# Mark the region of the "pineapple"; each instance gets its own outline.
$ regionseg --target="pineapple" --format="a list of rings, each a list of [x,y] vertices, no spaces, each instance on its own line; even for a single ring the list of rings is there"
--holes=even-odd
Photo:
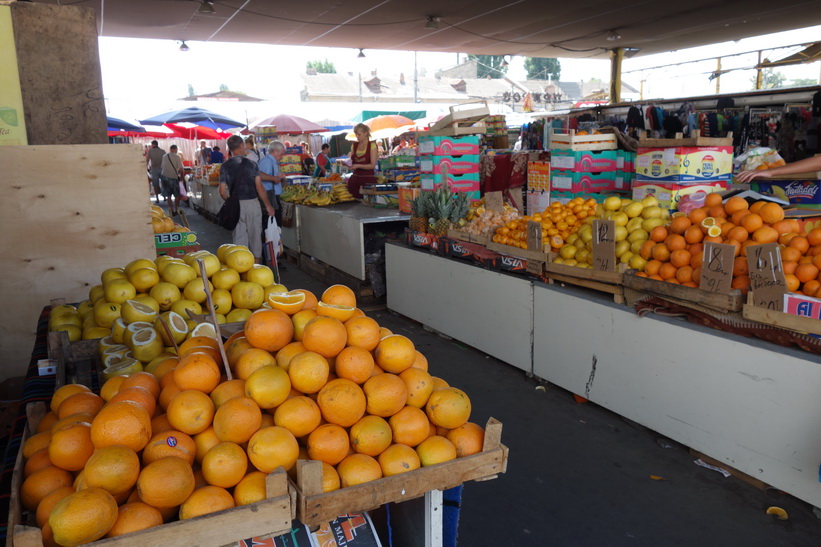
[[[450,216],[450,220],[454,228],[459,228],[463,226],[467,223],[466,217],[469,209],[469,203],[466,194],[462,192],[454,193],[453,206]]]
[[[445,236],[450,226],[450,216],[453,204],[452,194],[448,187],[444,184],[433,193],[432,221],[433,227],[431,233],[438,236]]]
[[[409,227],[412,231],[419,232],[425,232],[427,227],[427,214],[426,209],[427,193],[422,193],[412,200],[411,203],[412,211],[409,223]]]

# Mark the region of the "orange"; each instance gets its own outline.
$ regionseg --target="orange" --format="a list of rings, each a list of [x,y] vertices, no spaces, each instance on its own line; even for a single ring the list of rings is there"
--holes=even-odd
[[[749,234],[746,229],[742,226],[735,226],[727,233],[727,237],[735,240],[741,243],[748,240]]]
[[[393,444],[379,455],[378,460],[384,477],[396,475],[417,469],[422,466],[418,455],[414,449],[404,444]]]
[[[397,374],[411,367],[416,359],[416,351],[412,341],[406,337],[401,335],[390,335],[381,339],[374,351],[375,361],[383,370]]]
[[[645,272],[649,275],[657,275],[662,265],[660,261],[654,259],[649,261],[645,265]]]
[[[357,308],[330,304],[320,301],[317,306],[316,311],[318,316],[326,316],[335,318],[339,320],[343,323],[354,317]]]
[[[263,349],[270,352],[275,352],[291,342],[294,332],[294,327],[290,317],[282,311],[271,309],[261,309],[254,312],[247,320],[244,328],[245,336],[250,344],[256,348]]]
[[[291,391],[291,382],[287,372],[275,365],[268,365],[257,370],[246,379],[245,388],[245,394],[253,400],[259,408],[266,409],[275,408],[287,399]]]
[[[193,491],[195,483],[194,474],[190,464],[180,458],[168,456],[146,465],[142,470],[137,481],[137,492],[141,501],[159,509],[175,507],[184,502]]]
[[[94,451],[94,446],[91,441],[91,426],[87,423],[78,423],[54,433],[49,448],[49,458],[53,465],[69,471],[81,471]]]
[[[36,451],[44,448],[48,449],[52,436],[52,431],[46,431],[44,432],[35,434],[28,438],[23,445],[23,457],[26,459],[30,458]],[[51,428],[55,431],[55,427],[59,427],[60,422],[58,422]],[[68,422],[73,424],[73,420],[72,416],[68,418],[72,418],[72,422]],[[79,420],[81,422],[87,420]]]
[[[749,210],[753,213],[758,213],[758,211],[768,202],[764,201],[757,201],[750,205]]]
[[[21,487],[20,493],[21,501],[24,507],[34,512],[43,498],[55,490],[62,487],[72,487],[74,479],[68,471],[54,466],[48,466],[32,473],[30,476],[25,479]]]
[[[42,528],[48,521],[49,516],[57,502],[70,495],[76,491],[72,486],[62,486],[48,494],[41,500],[37,507],[35,519],[38,526]]]
[[[640,256],[646,260],[651,259],[652,255],[652,250],[656,243],[652,240],[648,239],[649,240],[644,241],[639,252]]]
[[[183,520],[232,508],[236,506],[233,496],[224,488],[212,485],[208,485],[197,489],[181,504],[179,514],[180,520]]]
[[[136,484],[140,471],[140,461],[135,451],[123,446],[116,445],[97,449],[88,461],[83,472],[86,486],[104,489],[115,496],[128,492]]]
[[[734,259],[733,272],[733,276],[748,275],[748,262],[746,258],[747,257],[739,256]]]
[[[741,289],[742,294],[746,294],[750,287],[750,280],[749,276],[745,275],[741,275],[733,278],[731,285],[731,289]]]
[[[161,392],[158,402],[161,408],[166,411],[172,399],[181,391],[173,381],[173,377],[170,373],[167,377],[172,378],[168,385],[165,386]]]
[[[152,434],[155,434],[167,431],[174,430],[173,426],[171,426],[166,414],[162,413],[154,416],[151,421]]]
[[[219,350],[219,342],[214,338],[207,336],[193,336],[179,345],[178,350],[178,356],[182,357],[183,356],[195,347],[210,347],[215,350]]]
[[[420,352],[416,349],[416,357],[412,366],[412,368],[415,368],[423,370],[427,372],[429,367],[428,361],[426,357]]]
[[[310,459],[323,461],[331,465],[335,465],[342,461],[348,454],[350,445],[350,440],[347,432],[340,426],[333,424],[325,424],[319,426],[308,436],[307,443],[307,448]]]
[[[273,421],[274,425],[282,427],[288,430],[297,438],[307,435],[319,426],[322,418],[320,408],[313,400],[308,397],[302,396],[297,396],[288,399],[279,405],[276,409],[273,416]]]
[[[788,292],[794,292],[798,290],[800,286],[800,281],[796,275],[790,274],[785,275],[787,286]]]
[[[363,384],[371,375],[374,369],[374,360],[371,352],[367,349],[362,347],[349,345],[338,354],[335,361],[335,374],[339,377],[348,379],[358,384]],[[365,317],[355,319],[369,319]]]
[[[299,292],[305,294],[305,301],[303,305],[303,310],[316,309],[318,302],[318,300],[314,294],[310,291],[303,289],[296,289],[290,292]]]
[[[30,458],[26,461],[24,469],[24,477],[27,477],[37,470],[53,465],[50,460],[48,455],[49,451],[49,447],[44,447],[33,453]]]
[[[813,256],[813,264],[820,269],[821,269],[821,254],[820,254]],[[786,249],[782,249],[782,260],[783,258],[783,254]]]
[[[684,234],[684,237],[687,243],[693,244],[702,241],[704,235],[701,229],[698,225],[694,225],[687,228]]]
[[[108,402],[118,391],[122,382],[124,382],[127,376],[119,375],[121,376],[115,376],[106,381],[103,385],[100,391],[100,395],[104,401]]]
[[[747,215],[752,213],[749,209],[741,209],[731,214],[730,219],[732,223],[736,225],[740,225],[742,218]]]
[[[664,243],[671,252],[677,250],[683,249],[686,247],[687,243],[686,239],[681,235],[675,234],[671,234],[666,238]]]
[[[813,228],[807,235],[808,240],[811,246],[815,247],[817,246],[821,246],[821,228]]]
[[[63,401],[70,396],[82,392],[92,392],[89,388],[80,384],[67,384],[57,389],[52,397],[50,405],[50,411],[56,412]]]
[[[244,331],[239,331],[231,336],[225,343],[224,347],[230,368],[233,370],[236,366],[237,361],[240,355],[246,350],[253,347],[244,335]]]
[[[252,436],[248,443],[247,454],[252,463],[257,470],[269,473],[281,465],[286,471],[291,469],[296,462],[299,452],[299,447],[295,437],[285,428],[277,426],[273,426],[261,429]]]
[[[743,198],[738,196],[733,196],[727,200],[724,204],[725,211],[729,216],[739,211],[745,210],[749,209],[749,205],[747,201]]]
[[[415,448],[422,466],[428,466],[456,459],[457,455],[457,450],[453,443],[444,436],[435,435],[428,438]]]
[[[167,413],[170,424],[180,431],[189,435],[195,435],[205,430],[211,425],[215,410],[213,401],[203,392],[195,390],[185,390],[176,394],[168,406]]]
[[[214,403],[216,409],[218,409],[226,402],[236,397],[241,397],[245,396],[245,381],[241,379],[235,379],[227,381],[221,382],[209,395]]]
[[[289,369],[291,359],[300,353],[307,351],[301,341],[294,341],[285,346],[276,353],[275,359],[278,366],[287,372]]]
[[[37,427],[35,433],[41,433],[46,431],[50,431],[52,427],[58,420],[57,413],[49,410],[43,417]]]
[[[180,360],[173,372],[175,385],[182,391],[191,390],[196,390],[205,393],[210,393],[219,384],[221,373],[218,365],[215,360],[205,353],[199,352],[191,352]]]
[[[330,317],[322,316],[318,316],[308,322],[304,328],[302,341],[306,349],[317,353],[326,358],[334,357],[340,353],[347,343],[347,332],[344,324],[337,319]]]
[[[337,466],[340,483],[343,488],[368,482],[382,478],[382,469],[378,461],[372,457],[362,454],[353,454],[344,458]]]
[[[456,388],[450,387],[434,391],[431,395],[426,405],[426,412],[430,421],[438,427],[444,427],[450,429],[456,428],[467,422],[471,411],[471,403],[469,397],[462,391]]]
[[[691,260],[692,256],[690,252],[682,248],[673,251],[670,258],[670,262],[674,267],[679,268],[689,264]]]
[[[367,403],[366,410],[369,414],[384,417],[389,417],[401,410],[406,404],[408,396],[408,389],[406,385],[399,376],[389,373],[384,373],[372,377],[366,381],[362,388],[365,394]]]
[[[723,222],[725,223],[720,223],[720,228],[722,237],[723,236],[728,237],[727,235],[732,229],[736,227],[733,223],[729,222]]]
[[[161,382],[164,377],[170,372],[172,372],[177,365],[179,361],[179,357],[167,357],[162,360],[151,372],[160,383],[160,388],[164,387]]]
[[[207,429],[193,437],[196,448],[196,454],[195,459],[197,463],[201,464],[207,452],[222,441],[217,437],[213,426],[207,427]]]
[[[244,450],[235,442],[221,442],[207,452],[202,462],[202,469],[205,480],[210,484],[224,488],[230,488],[239,483],[246,474],[248,467],[248,458]]]
[[[362,348],[368,351],[372,351],[379,344],[380,338],[380,326],[374,319],[364,316],[354,317],[345,322],[345,326],[347,333],[347,345]]]
[[[293,357],[290,361],[287,374],[290,379],[290,385],[298,391],[308,394],[316,393],[327,383],[330,370],[328,362],[322,355],[312,351],[305,351]]]
[[[124,401],[131,401],[136,403],[143,407],[148,412],[149,416],[154,416],[157,404],[156,400],[149,391],[142,387],[135,386],[123,389],[121,388],[115,396],[109,402],[109,404]]]
[[[307,323],[318,315],[315,309],[306,309],[304,308],[291,317],[294,328],[294,334],[293,339],[296,341],[301,341],[304,334],[304,328]]]
[[[795,233],[801,231],[796,229],[793,225],[793,220],[784,220],[776,222],[771,225],[780,235],[788,233]]]
[[[752,239],[758,243],[772,243],[777,241],[779,236],[777,232],[772,228],[768,226],[763,226],[755,230],[752,234]]]
[[[785,274],[794,274],[797,268],[798,264],[798,262],[790,261],[783,261],[782,264],[783,269]]]
[[[390,335],[394,333],[393,332],[385,327],[380,327],[380,339]]]
[[[159,510],[142,502],[134,501],[123,505],[119,507],[117,520],[106,535],[106,537],[114,537],[146,529],[163,524],[163,517]]]
[[[366,410],[366,397],[359,385],[347,379],[340,378],[329,381],[319,392],[316,401],[320,409],[323,418],[330,423],[345,427],[349,427],[356,423],[364,414]]]
[[[272,293],[267,296],[267,301],[271,308],[282,311],[288,315],[293,315],[302,310],[305,302],[306,296],[304,293],[294,291],[286,293]]]
[[[722,198],[720,194],[714,193],[710,193],[705,197],[704,204],[707,207],[712,207],[717,206],[722,204]]]
[[[323,303],[350,307],[355,308],[356,306],[356,298],[354,292],[347,286],[337,284],[329,287],[324,291],[320,299]]]
[[[433,388],[434,391],[445,388],[450,387],[448,383],[443,379],[435,376],[432,376]]]
[[[751,214],[744,216],[741,220],[741,225],[748,233],[752,233],[763,226],[763,220],[761,216],[753,212]]]
[[[228,441],[240,444],[247,442],[250,438],[261,427],[262,415],[259,407],[251,398],[243,396],[234,398],[226,402],[216,411],[213,421],[213,425],[216,436],[222,441]]]
[[[682,284],[687,282],[691,282],[693,279],[694,268],[688,264],[680,267],[677,269],[675,277],[676,281]]]
[[[675,277],[677,270],[677,268],[667,261],[666,263],[662,264],[659,270],[658,274],[663,280],[667,280]]]
[[[406,406],[397,413],[390,417],[389,423],[392,433],[393,442],[403,444],[411,447],[415,447],[429,436],[430,428],[430,423],[424,411],[416,407],[410,406]]]
[[[58,408],[57,413],[57,418],[62,419],[74,414],[85,413],[94,416],[98,413],[105,403],[103,399],[94,393],[88,392],[78,392],[64,399]]]
[[[144,464],[149,464],[162,458],[168,456],[174,456],[182,459],[190,464],[193,464],[196,456],[196,445],[193,439],[188,435],[179,431],[170,430],[155,434],[146,446],[142,455],[142,460]]]
[[[727,214],[724,209],[722,205],[717,205],[709,208],[708,214],[709,216],[717,219],[722,218],[726,218]]]
[[[148,390],[156,400],[159,396],[161,390],[158,379],[155,375],[147,372],[138,372],[130,375],[124,380],[120,387],[120,390],[135,386],[142,387]]]
[[[266,499],[266,474],[259,471],[252,471],[246,475],[242,479],[234,488],[233,495],[235,506],[240,506],[249,505]]]
[[[677,216],[679,217],[672,218],[670,224],[670,231],[675,234],[684,234],[687,229],[692,225],[692,221],[688,217],[684,216]]]
[[[653,247],[652,254],[653,259],[658,260],[662,262],[667,262],[670,257],[670,251],[667,246],[663,243],[659,243]]]
[[[772,224],[784,220],[785,214],[784,209],[779,204],[770,202],[771,203],[766,203],[757,211],[765,223]]]
[[[107,404],[96,416],[91,425],[91,439],[96,449],[114,445],[121,445],[130,448],[136,452],[142,450],[151,438],[151,419],[146,409],[131,400]]]
[[[819,268],[811,263],[805,263],[803,264],[799,264],[795,271],[795,276],[801,283],[805,283],[814,280],[818,277],[819,273]]]
[[[89,488],[72,494],[59,501],[54,507],[49,517],[48,522],[52,531],[54,540],[57,544],[65,546],[74,546],[92,542],[103,537],[114,525],[117,520],[118,514],[117,503],[110,493],[98,488]]]
[[[337,490],[340,488],[340,479],[339,475],[334,467],[322,461],[322,486],[323,492],[329,492]]]
[[[412,367],[399,374],[399,376],[407,386],[408,390],[408,397],[406,403],[407,405],[419,408],[423,408],[433,390],[432,377],[427,371]]]
[[[818,291],[821,287],[821,282],[817,280],[811,280],[805,283],[801,288],[805,295],[810,296],[815,296]]]
[[[377,456],[391,444],[393,435],[391,427],[383,418],[376,416],[366,415],[350,428],[350,443],[355,452],[372,456]]]
[[[693,225],[700,226],[702,221],[707,217],[707,211],[703,208],[693,209],[688,215],[688,218],[692,221]]]
[[[792,238],[789,242],[788,247],[796,249],[800,251],[802,255],[807,253],[809,249],[810,245],[808,239],[802,236],[797,236]]]
[[[236,376],[242,380],[246,380],[254,372],[260,368],[277,364],[276,358],[269,352],[265,350],[257,348],[251,348],[244,351],[238,358],[235,367]]]
[[[657,226],[652,229],[649,235],[649,239],[657,243],[664,241],[668,237],[669,233],[665,227],[661,226]]]
[[[484,431],[482,427],[472,422],[467,422],[460,427],[452,429],[447,433],[446,438],[451,441],[456,449],[456,453],[457,457],[463,457],[472,455],[481,452],[483,448],[484,438]]]

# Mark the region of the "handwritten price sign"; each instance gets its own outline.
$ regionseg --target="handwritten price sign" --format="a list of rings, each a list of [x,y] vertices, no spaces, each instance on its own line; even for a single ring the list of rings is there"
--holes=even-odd
[[[542,227],[541,223],[532,221],[527,221],[527,250],[533,251],[541,253],[544,252],[544,243],[542,235]]]
[[[747,257],[750,281],[750,289],[753,295],[753,306],[760,307],[783,312],[784,293],[788,292],[779,248],[776,242],[748,247],[748,253]]]
[[[611,220],[594,220],[592,225],[593,229],[593,246],[592,250],[593,258],[593,269],[597,271],[608,272],[616,272],[615,239],[615,222]]]
[[[728,294],[732,290],[733,264],[735,256],[735,246],[723,244],[708,242],[704,245],[703,252],[703,258],[701,275],[700,288],[711,292]]]

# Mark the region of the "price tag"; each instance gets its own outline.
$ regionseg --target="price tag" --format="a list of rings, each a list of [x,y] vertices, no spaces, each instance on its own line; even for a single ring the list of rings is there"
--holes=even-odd
[[[732,288],[733,266],[735,251],[735,247],[732,245],[721,244],[712,242],[708,242],[704,244],[703,253],[703,258],[700,283],[699,288],[712,292],[728,294]]]
[[[748,253],[747,257],[750,281],[750,289],[753,293],[753,306],[779,311],[783,311],[784,294],[788,292],[779,248],[777,243],[769,243],[747,247]]]
[[[531,259],[527,259],[526,264],[526,272],[537,275],[544,275],[545,269],[545,262]]]
[[[541,253],[544,252],[544,243],[542,235],[542,227],[541,223],[532,221],[527,221],[527,250],[533,251]]]
[[[615,222],[611,220],[594,220],[592,225],[593,229],[592,253],[593,255],[593,269],[597,271],[610,272],[616,272],[615,239]]]
[[[500,213],[504,212],[504,208],[502,192],[498,191],[493,192],[487,192],[484,197],[485,199],[485,209],[491,211],[500,212]]]

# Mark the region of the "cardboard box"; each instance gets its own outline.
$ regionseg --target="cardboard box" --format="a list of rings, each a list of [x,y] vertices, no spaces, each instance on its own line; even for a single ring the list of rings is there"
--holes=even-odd
[[[428,154],[450,156],[459,156],[469,154],[480,154],[479,143],[479,137],[475,135],[451,136],[442,136],[420,135],[418,139],[418,150],[420,154]]]
[[[528,161],[527,182],[527,187],[529,191],[550,191],[550,178],[551,166],[550,162],[540,161]]]
[[[788,200],[790,204],[805,209],[821,209],[821,181],[808,179],[800,180],[776,180],[768,179],[766,180],[753,180],[750,184],[751,189],[765,195],[773,196],[784,200]]]
[[[450,156],[435,156],[422,156],[420,160],[420,171],[424,173],[443,174],[441,173],[454,174],[468,174],[479,173],[479,155]]]
[[[821,299],[790,293],[784,293],[784,299],[783,312],[788,314],[816,319],[821,319]]]
[[[156,251],[158,257],[165,255],[175,257],[180,257],[200,250],[200,245],[196,244],[194,245],[175,247],[158,248]]]
[[[616,169],[622,171],[635,173],[636,153],[634,152],[622,150],[616,150]]]
[[[384,170],[380,173],[390,181],[399,182],[418,182],[420,179],[420,171],[416,168],[398,168],[394,169],[390,169]]]
[[[602,173],[583,173],[561,170],[552,170],[551,177],[551,190],[570,192],[600,192],[613,191],[615,188],[615,171]]]
[[[603,172],[616,171],[617,167],[617,151],[613,150],[589,151],[580,151],[557,149],[551,149],[551,169],[556,170],[565,170],[583,173],[599,173]]]
[[[816,228],[821,227],[821,210],[815,209],[789,208],[785,212],[785,218],[790,219],[795,219],[799,225],[800,232],[805,234]]]
[[[714,180],[729,180],[731,176],[733,167],[733,146],[708,146],[701,147],[638,148],[635,170],[638,180],[660,181],[667,182],[700,182]]]
[[[550,203],[550,192],[541,190],[536,191],[528,190],[526,194],[526,210],[527,214],[531,215],[537,212],[543,211],[549,207]]]
[[[654,195],[658,200],[660,205],[676,211],[678,202],[685,196],[701,191],[708,193],[723,191],[729,189],[729,182],[726,180],[716,180],[703,183],[698,183],[648,182],[637,179],[633,182],[632,197],[635,200],[640,200],[649,195]]]
[[[311,183],[312,177],[305,175],[287,175],[286,178],[286,183],[293,185],[307,185]]]
[[[580,197],[586,200],[591,198],[598,203],[602,203],[605,199],[614,194],[600,193],[568,192],[567,192],[552,190],[549,194],[550,203],[556,201],[562,204],[566,204],[576,197]]]
[[[397,155],[393,156],[378,159],[379,169],[381,170],[403,168],[407,167],[412,168],[416,168],[419,164],[417,156],[413,155]]]
[[[417,197],[418,197],[421,192],[421,188],[415,187],[416,188],[408,187],[401,187],[398,189],[399,211],[407,213],[411,213],[411,201]]]
[[[162,233],[154,234],[155,246],[158,249],[162,249],[192,246],[199,246],[197,242],[197,234],[194,232],[170,232],[168,233]]]
[[[421,189],[427,191],[434,190],[440,186],[443,182],[447,182],[451,190],[455,192],[459,191],[464,192],[476,192],[480,191],[479,172],[470,174],[451,174],[446,176],[442,174],[423,174],[421,177]]]
[[[617,170],[615,176],[615,181],[614,190],[618,192],[632,192],[633,183],[634,177],[634,173]]]

